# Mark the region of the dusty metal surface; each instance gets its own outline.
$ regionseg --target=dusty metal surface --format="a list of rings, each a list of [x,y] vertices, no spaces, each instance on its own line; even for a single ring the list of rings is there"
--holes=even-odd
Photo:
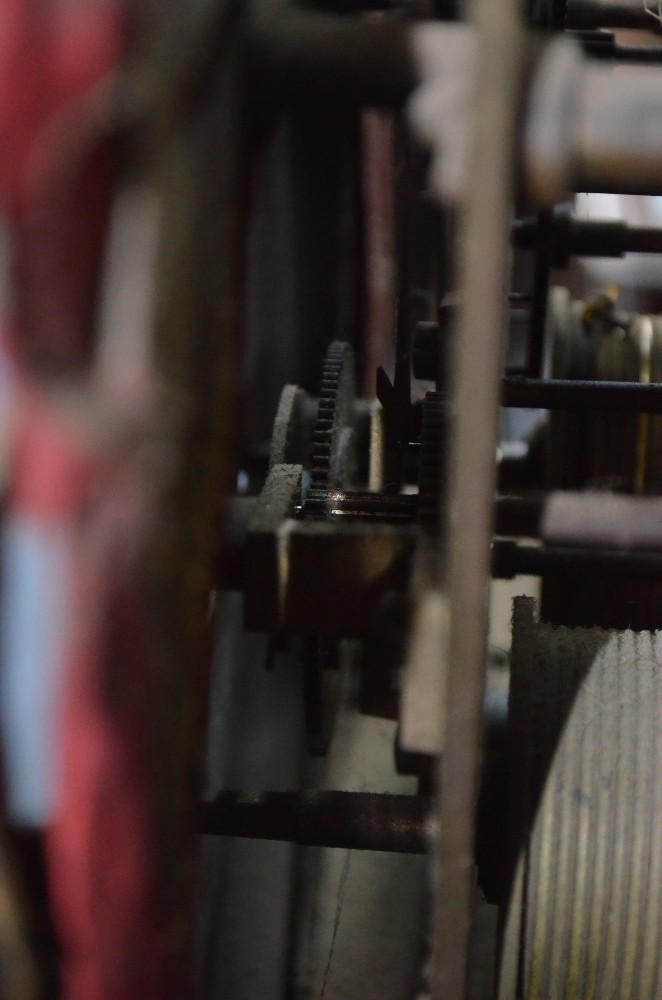
[[[606,1000],[654,1000],[662,995],[659,961],[662,939],[658,894],[662,869],[662,800],[659,765],[661,730],[659,662],[661,651],[660,633],[555,628],[534,622],[534,601],[527,599],[516,600],[511,692],[511,738],[514,752],[512,781],[516,811],[513,835],[521,850],[519,891],[511,901],[505,947],[519,954],[506,954],[505,966],[520,965],[520,983],[502,981],[501,1000],[524,996],[533,1000],[563,997],[574,1000],[597,996]]]
[[[246,617],[247,628],[259,631],[278,631],[282,615],[281,589],[284,585],[288,566],[284,559],[278,533],[282,524],[292,513],[301,493],[302,467],[298,465],[282,465],[273,466],[253,512],[245,547]]]
[[[295,385],[286,385],[281,393],[272,431],[269,456],[269,469],[278,464],[304,464],[308,457],[309,441],[312,426],[314,403],[301,388]]]
[[[311,487],[313,491],[338,488],[349,485],[356,474],[354,467],[355,437],[353,424],[356,389],[355,363],[351,345],[341,341],[333,341],[327,350],[323,365],[317,416],[313,429],[311,464]]]

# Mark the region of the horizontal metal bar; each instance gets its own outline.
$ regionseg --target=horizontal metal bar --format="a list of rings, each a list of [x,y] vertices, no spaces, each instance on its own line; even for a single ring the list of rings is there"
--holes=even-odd
[[[584,39],[578,39],[583,45],[585,51],[590,57],[618,63],[643,64],[657,64],[662,62],[662,45],[634,45],[617,43],[613,35],[602,32],[596,32],[596,36],[604,34],[606,38]]]
[[[555,209],[550,225],[551,232],[542,230],[538,218],[527,218],[516,221],[512,228],[512,240],[515,246],[525,249],[537,249],[543,239],[551,249],[554,266],[566,266],[569,255],[608,257],[620,257],[627,253],[662,253],[662,228],[631,226],[621,221],[588,221],[574,217],[565,205]],[[662,45],[659,50],[662,58]]]
[[[389,523],[411,522],[416,516],[418,496],[411,494],[389,494],[335,490],[309,490],[300,512],[304,517],[341,519],[353,521],[366,520],[377,520]]]
[[[662,194],[662,182],[656,179],[643,181],[631,180],[624,176],[620,177],[616,180],[609,175],[606,179],[604,174],[582,172],[581,165],[573,180],[572,189],[575,193],[602,193],[643,196],[658,196]]]
[[[647,552],[583,548],[559,546],[543,546],[523,545],[516,542],[497,540],[492,545],[492,576],[498,579],[512,579],[519,575],[544,576],[561,576],[569,579],[573,576],[603,576],[647,582],[662,582],[662,554]]]
[[[585,380],[537,379],[510,375],[502,381],[502,403],[504,407],[565,410],[572,411],[603,411],[662,414],[662,383],[613,382]]]
[[[568,0],[566,10],[565,27],[569,29],[590,30],[602,28],[632,28],[653,32],[660,31],[660,26],[656,21],[645,9],[644,5],[637,5],[625,2],[615,3],[598,0]]]
[[[322,98],[332,105],[369,105],[398,107],[406,100],[418,81],[406,19],[388,17],[375,19],[337,15],[291,7],[283,9],[279,6],[271,13],[257,14],[249,21],[247,57],[249,76],[255,95],[259,100],[270,103],[283,101],[311,105],[319,109]]]
[[[616,43],[613,48],[612,53],[612,58],[617,61],[622,62],[654,64],[662,62],[662,46],[658,45],[632,45],[628,44],[624,45]]]
[[[213,800],[202,803],[199,810],[199,832],[205,834],[285,841],[312,846],[417,854],[427,853],[431,828],[430,800],[420,796],[398,795],[342,791],[260,792],[222,791]]]

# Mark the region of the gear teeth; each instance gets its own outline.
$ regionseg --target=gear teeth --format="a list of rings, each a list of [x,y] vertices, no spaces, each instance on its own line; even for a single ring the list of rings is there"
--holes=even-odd
[[[314,429],[311,468],[312,490],[323,490],[328,488],[334,445],[334,434],[336,430],[338,396],[345,366],[352,355],[351,345],[341,341],[335,341],[330,344],[324,361],[321,381],[318,414]]]
[[[445,404],[444,396],[437,392],[428,392],[424,398],[421,431],[421,444],[419,466],[419,488],[418,509],[419,519],[422,525],[432,531],[438,530],[440,518],[440,503],[444,474],[444,450]]]

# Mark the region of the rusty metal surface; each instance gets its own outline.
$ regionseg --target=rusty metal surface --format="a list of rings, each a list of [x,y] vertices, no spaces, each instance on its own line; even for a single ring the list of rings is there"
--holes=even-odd
[[[304,845],[406,853],[425,853],[429,846],[430,821],[430,800],[423,797],[408,795],[342,791],[259,792],[223,791],[199,807],[200,830],[203,834],[289,841]]]

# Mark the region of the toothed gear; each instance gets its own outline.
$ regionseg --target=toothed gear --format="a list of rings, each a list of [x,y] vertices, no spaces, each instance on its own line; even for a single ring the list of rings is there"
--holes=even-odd
[[[353,406],[356,394],[354,355],[350,343],[335,341],[330,344],[324,361],[317,417],[314,428],[311,470],[311,490],[326,490],[344,486],[342,452],[352,431]]]
[[[439,529],[441,497],[444,474],[444,431],[446,416],[446,406],[444,394],[437,392],[427,392],[423,404],[421,430],[421,442],[419,466],[419,482],[418,513],[420,524],[432,531]]]
[[[317,417],[314,425],[311,461],[311,485],[307,495],[308,499],[323,498],[326,506],[326,491],[347,485],[352,476],[353,426],[356,385],[354,355],[350,344],[334,340],[328,347],[323,366]],[[306,671],[306,691],[305,708],[308,752],[314,756],[325,756],[333,731],[338,702],[331,685],[337,685],[337,677],[325,667],[325,658],[328,653],[328,642],[318,638],[310,641]],[[336,641],[332,644],[333,654],[337,658],[339,648]]]

